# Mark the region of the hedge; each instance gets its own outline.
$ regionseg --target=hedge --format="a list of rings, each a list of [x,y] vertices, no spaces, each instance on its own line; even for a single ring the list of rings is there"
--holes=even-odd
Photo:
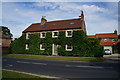
[[[11,45],[11,49],[12,53],[19,54],[37,54],[48,55],[52,55],[52,44],[55,43],[61,45],[58,48],[58,55],[65,56],[77,56],[94,57],[102,57],[103,55],[103,47],[99,45],[100,40],[99,39],[95,39],[87,38],[86,32],[85,34],[82,30],[80,31],[75,31],[73,32],[73,36],[71,37],[65,37],[65,31],[60,31],[59,33],[59,37],[55,38],[52,38],[52,32],[47,32],[46,34],[46,38],[40,38],[40,34],[38,33],[36,33],[30,34],[30,39],[27,39],[26,41],[25,37],[26,35],[24,34],[19,38],[12,43]],[[66,51],[65,49],[65,45],[71,43],[73,47],[73,50],[71,51]],[[41,43],[44,43],[45,45],[45,50],[40,50],[39,44]],[[26,43],[29,44],[29,50],[27,50],[25,49],[25,45]]]

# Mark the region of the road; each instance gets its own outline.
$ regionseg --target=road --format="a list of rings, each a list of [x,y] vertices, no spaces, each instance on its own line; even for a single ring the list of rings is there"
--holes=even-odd
[[[118,76],[118,63],[116,62],[111,63],[105,62],[84,62],[62,61],[45,60],[30,59],[26,59],[14,58],[3,57],[2,62],[3,62],[2,65],[3,69],[7,69],[19,71],[31,73],[41,75],[51,76],[55,77],[68,78],[117,78]]]

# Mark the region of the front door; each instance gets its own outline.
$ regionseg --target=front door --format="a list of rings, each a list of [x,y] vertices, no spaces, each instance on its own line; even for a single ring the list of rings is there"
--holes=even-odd
[[[57,44],[53,44],[52,47],[52,55],[58,55],[58,53],[57,49],[58,45]]]

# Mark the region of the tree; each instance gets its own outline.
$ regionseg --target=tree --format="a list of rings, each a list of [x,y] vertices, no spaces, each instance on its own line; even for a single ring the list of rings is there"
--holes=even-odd
[[[9,38],[12,38],[13,36],[10,31],[10,29],[8,29],[8,28],[4,26],[0,26],[0,28],[2,32],[2,36]]]

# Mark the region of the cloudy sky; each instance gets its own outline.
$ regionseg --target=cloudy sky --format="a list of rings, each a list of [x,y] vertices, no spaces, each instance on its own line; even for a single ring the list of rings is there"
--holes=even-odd
[[[46,16],[48,21],[60,20],[69,19],[78,18],[78,16],[80,16],[81,9],[82,10],[84,11],[86,26],[87,30],[87,34],[89,35],[93,35],[97,33],[110,33],[114,31],[115,29],[118,30],[118,2],[2,2],[2,24],[0,24],[0,25],[5,26],[9,28],[13,34],[13,37],[16,38],[20,37],[22,33],[23,30],[27,28],[30,24],[35,23],[40,23],[41,16]]]

